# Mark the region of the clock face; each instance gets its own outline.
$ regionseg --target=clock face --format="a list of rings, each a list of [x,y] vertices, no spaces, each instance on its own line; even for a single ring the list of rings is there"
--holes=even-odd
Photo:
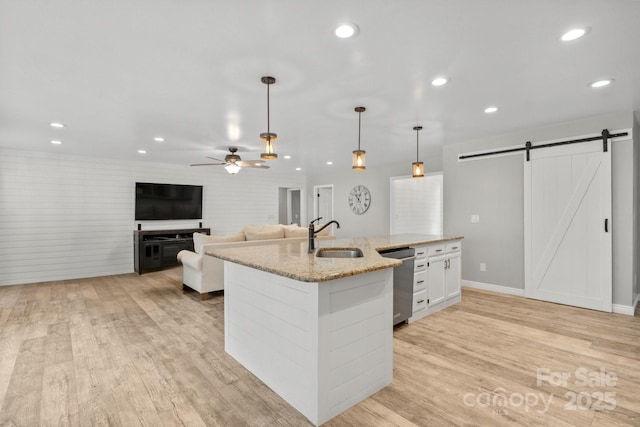
[[[366,212],[370,206],[371,200],[371,195],[369,191],[365,186],[361,185],[356,185],[350,192],[348,200],[349,206],[355,214],[360,215]]]

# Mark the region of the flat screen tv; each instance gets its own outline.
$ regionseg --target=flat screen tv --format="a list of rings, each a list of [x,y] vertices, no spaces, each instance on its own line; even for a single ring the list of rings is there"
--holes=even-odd
[[[137,183],[135,195],[135,220],[167,220],[202,219],[202,200],[203,186],[168,184],[146,183]]]

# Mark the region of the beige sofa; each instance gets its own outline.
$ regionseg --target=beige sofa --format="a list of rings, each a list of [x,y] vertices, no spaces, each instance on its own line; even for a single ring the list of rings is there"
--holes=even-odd
[[[200,293],[202,301],[207,300],[210,292],[224,290],[224,261],[214,257],[205,255],[206,250],[212,248],[227,248],[249,246],[267,245],[280,242],[307,242],[309,229],[295,225],[278,225],[246,226],[238,232],[230,235],[222,236],[211,236],[199,233],[193,234],[195,252],[184,250],[177,253],[177,259],[183,266],[183,288],[188,287]],[[335,239],[335,236],[329,234],[330,226],[315,236],[316,240],[329,239]]]

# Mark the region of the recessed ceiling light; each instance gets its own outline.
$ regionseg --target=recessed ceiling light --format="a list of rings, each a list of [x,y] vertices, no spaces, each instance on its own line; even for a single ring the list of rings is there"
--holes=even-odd
[[[297,171],[301,171],[301,169],[302,168],[298,167],[294,169]]]
[[[138,150],[138,153],[141,154],[146,154],[147,152],[146,150],[142,149]]]
[[[359,32],[359,28],[356,24],[350,23],[344,23],[335,27],[334,32],[335,36],[342,39],[351,38],[357,36]]]
[[[60,145],[62,144],[62,142],[58,140],[51,140],[51,142],[50,140],[51,144]]]
[[[613,79],[604,79],[602,80],[596,81],[589,84],[590,87],[593,88],[599,88],[604,87],[610,85],[613,81]]]
[[[575,40],[583,36],[587,33],[587,28],[576,28],[568,31],[561,36],[561,40],[567,42],[565,41],[570,41]]]
[[[327,161],[326,164],[329,165],[333,165],[333,162],[331,161]]]
[[[50,125],[51,127],[58,128],[64,128],[65,126],[64,124],[57,122],[51,122]]]
[[[165,141],[163,137],[156,137],[155,136],[154,141],[159,142],[163,142]]]
[[[443,77],[439,77],[435,79],[430,83],[434,86],[440,86],[444,85],[449,81],[445,78]]]
[[[485,108],[484,112],[488,114],[494,113],[498,111],[498,107],[494,106],[490,106],[486,108]]]
[[[291,159],[291,156],[290,155],[286,155],[285,154],[284,159]]]

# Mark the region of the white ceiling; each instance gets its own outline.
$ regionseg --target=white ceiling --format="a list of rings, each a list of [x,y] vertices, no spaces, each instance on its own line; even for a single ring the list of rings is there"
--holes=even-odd
[[[290,0],[0,0],[0,147],[187,165],[206,161],[205,156],[224,157],[225,146],[239,145],[244,160],[257,159],[262,148],[258,135],[266,130],[266,87],[259,78],[269,74],[278,80],[271,88],[271,130],[279,135],[276,146],[280,159],[270,162],[273,171],[313,174],[350,169],[351,153],[357,146],[358,116],[353,107],[363,105],[361,147],[367,151],[368,170],[382,163],[406,161],[409,167],[415,156],[415,125],[420,124],[421,160],[429,163],[429,156],[440,156],[442,145],[494,134],[607,113],[640,110],[640,2],[631,0],[321,0],[312,1]],[[344,21],[357,23],[361,31],[356,38],[341,41],[332,34],[333,27]],[[590,26],[590,33],[575,42],[563,43],[558,38],[574,26]],[[615,78],[614,85],[594,91],[587,84],[604,77]],[[450,83],[439,88],[429,83],[437,76],[448,76]],[[490,104],[501,108],[492,116],[482,112]],[[52,120],[67,124],[63,130],[49,127]],[[155,135],[165,137],[163,144],[152,141]],[[49,144],[52,139],[62,140],[62,146]]]

